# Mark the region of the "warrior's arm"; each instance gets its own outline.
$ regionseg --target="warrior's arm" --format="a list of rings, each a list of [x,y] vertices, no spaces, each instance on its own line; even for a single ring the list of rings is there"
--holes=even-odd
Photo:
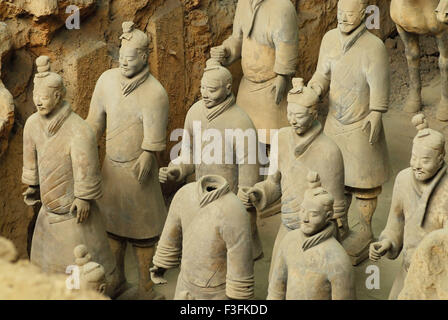
[[[254,185],[261,197],[255,205],[258,210],[263,210],[276,201],[281,198],[282,193],[281,186],[281,174],[278,170],[273,174],[269,175],[267,179]]]
[[[159,93],[150,101],[148,101],[148,105],[144,107],[142,111],[143,115],[143,140],[141,148],[145,151],[154,152],[162,151],[166,149],[166,136],[169,108],[169,103],[168,96],[165,91]]]
[[[94,131],[96,138],[97,142],[99,142],[105,131],[106,127],[106,114],[102,99],[104,96],[102,88],[102,78],[101,76],[96,85],[91,101],[88,116],[86,120],[87,122]]]
[[[27,185],[34,186],[39,186],[39,177],[37,156],[37,152],[35,143],[33,139],[33,129],[31,123],[29,119],[26,123],[24,128],[23,137],[23,163],[22,182]]]
[[[75,136],[71,138],[70,154],[71,158],[74,182],[74,194],[76,198],[86,200],[95,200],[101,198],[102,194],[102,183],[99,164],[98,150],[95,135],[88,125],[78,128],[78,132],[75,132]]]
[[[160,240],[158,244],[156,253],[153,259],[153,262],[156,267],[167,269],[174,268],[180,265],[182,250],[182,227],[179,215],[182,210],[179,201],[176,196],[175,196],[170,207],[164,228]]]
[[[231,36],[221,44],[227,51],[228,55],[223,62],[223,66],[229,66],[234,62],[241,58],[242,47],[243,39],[243,33],[240,22],[240,16],[241,6],[240,2],[238,2],[235,14],[234,22],[233,27],[233,32]]]
[[[13,97],[9,91],[5,88],[3,84],[0,79],[0,134],[4,134],[2,132],[6,126],[7,122],[13,122],[14,120],[14,113],[15,107]]]
[[[227,265],[226,288],[226,295],[231,299],[245,300],[253,298],[254,294],[254,275],[252,251],[252,243],[250,235],[251,227],[249,217],[246,211],[242,206],[240,208],[233,206],[230,210],[226,210],[226,215],[222,220],[224,225],[221,231],[222,237],[226,244],[227,250]]]
[[[329,280],[331,284],[331,288],[332,300],[356,300],[355,282],[353,269],[350,263],[347,258],[347,263],[339,268],[338,272],[330,276]]]
[[[390,88],[390,65],[388,53],[382,42],[381,42],[378,49],[373,52],[374,53],[366,62],[366,78],[370,88],[370,110],[384,113],[387,112],[389,104]]]
[[[260,167],[257,155],[258,138],[257,136],[256,129],[251,126],[246,130],[250,131],[249,138],[247,139],[247,143],[239,141],[234,137],[233,143],[236,163],[238,164],[238,188],[250,187],[254,186],[256,183],[260,181],[260,173],[259,171]]]
[[[182,140],[181,149],[179,157],[173,160],[169,165],[169,167],[175,166],[180,169],[180,174],[176,182],[181,182],[188,176],[195,172],[195,166],[193,162],[193,141],[194,137],[193,126],[193,122],[191,112],[188,112],[185,120]]]
[[[271,278],[269,282],[268,293],[267,300],[285,300],[287,286],[288,268],[283,250],[283,245],[285,244],[285,240],[281,243],[283,244],[274,260],[275,264],[273,269]]]
[[[275,59],[274,72],[279,75],[290,76],[294,76],[296,72],[299,51],[298,20],[296,10],[291,2],[287,6],[278,12],[281,15],[275,18],[276,24],[273,36],[273,40],[275,48]]]
[[[328,32],[324,37],[322,41],[318,61],[317,68],[312,78],[308,83],[308,87],[312,88],[321,98],[328,92],[330,86],[331,76],[331,67],[326,55],[329,49],[327,46],[327,42],[329,41]]]
[[[396,259],[399,255],[402,249],[403,244],[404,230],[405,220],[402,203],[401,194],[402,191],[399,182],[400,174],[396,179],[392,197],[392,201],[390,210],[386,226],[379,238],[379,242],[386,239],[392,243],[392,247],[387,253],[387,257],[390,259]]]

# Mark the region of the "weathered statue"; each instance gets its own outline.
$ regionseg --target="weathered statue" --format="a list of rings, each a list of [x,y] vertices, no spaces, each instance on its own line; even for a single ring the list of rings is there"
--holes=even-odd
[[[342,246],[334,237],[336,229],[331,221],[333,213],[333,197],[321,185],[318,173],[310,172],[307,177],[310,187],[305,193],[301,205],[296,197],[291,203],[296,211],[300,216],[300,228],[292,231],[287,234],[280,244],[269,284],[268,295],[268,300],[330,300],[355,299],[355,289],[354,272],[350,259]]]
[[[65,273],[67,267],[73,263],[73,249],[83,242],[95,261],[103,265],[108,279],[109,294],[113,294],[116,287],[116,264],[108,242],[103,219],[95,202],[102,196],[102,188],[95,135],[87,123],[75,113],[64,99],[66,91],[61,76],[50,71],[49,57],[41,56],[36,61],[38,72],[35,76],[33,98],[38,111],[27,119],[24,129],[23,144],[23,167],[22,182],[29,186],[24,195],[25,203],[29,205],[42,204],[37,220],[33,236],[30,259],[45,272]]]
[[[244,207],[235,194],[231,192],[230,187],[226,180],[219,176],[208,175],[203,177],[196,182],[188,184],[179,190],[172,201],[165,226],[153,261],[155,266],[150,270],[159,284],[164,282],[163,275],[166,269],[174,268],[182,265],[176,288],[175,299],[201,300],[224,299],[249,299],[254,297],[254,275],[251,240],[251,227],[249,217]]]
[[[440,102],[437,108],[437,118],[442,121],[448,121],[448,27],[437,20],[445,13],[441,11],[437,16],[434,11],[437,8],[438,0],[392,0],[390,11],[392,20],[396,23],[399,34],[405,46],[405,51],[409,69],[409,85],[410,89],[404,110],[408,112],[413,113],[420,111],[422,106],[421,92],[422,88],[420,74],[420,58],[419,35],[431,35],[436,37],[440,53],[439,65],[441,73],[441,81],[442,93]]]
[[[0,156],[4,153],[8,146],[8,141],[10,133],[14,123],[14,113],[15,107],[13,97],[11,93],[7,90],[0,78]],[[0,22],[0,58],[2,58],[7,52],[11,50],[12,46],[12,37],[5,23]],[[0,62],[0,73],[1,71],[1,60]]]
[[[448,229],[444,229],[436,230],[425,236],[415,251],[405,280],[403,289],[397,299],[404,300],[448,300]]]
[[[437,131],[430,129],[423,115],[419,114],[412,119],[413,124],[417,127],[418,133],[414,139],[410,167],[400,172],[396,179],[394,187],[391,206],[386,227],[379,237],[379,241],[371,244],[370,249],[370,259],[376,261],[386,254],[389,259],[396,259],[403,250],[403,264],[396,278],[389,296],[390,299],[396,299],[403,287],[403,283],[405,279],[415,250],[426,235],[436,230],[448,227],[448,183],[447,166],[444,160],[445,154],[445,137]]]
[[[290,207],[294,201],[302,202],[305,191],[308,189],[308,182],[306,178],[310,170],[319,172],[323,186],[335,196],[334,207],[334,217],[341,227],[340,233],[344,233],[343,223],[346,224],[344,186],[344,165],[342,155],[337,145],[329,138],[323,134],[321,125],[317,118],[318,113],[317,106],[319,98],[314,91],[304,86],[302,78],[293,80],[294,88],[288,93],[288,118],[290,122],[290,127],[281,129],[278,136],[278,161],[271,161],[270,174],[266,180],[257,184],[242,194],[241,198],[246,205],[251,202],[261,211],[276,201],[281,198],[282,208],[281,206],[282,220],[274,246],[271,264],[271,272],[274,265],[278,247],[288,231],[298,228],[299,217],[295,208]],[[277,162],[279,167],[274,168]]]
[[[369,245],[373,238],[371,223],[377,204],[377,199],[382,189],[382,185],[388,180],[390,172],[388,152],[382,121],[382,114],[388,111],[390,84],[390,69],[388,53],[383,42],[367,30],[365,24],[367,0],[340,0],[338,4],[338,28],[329,31],[323,38],[316,72],[308,84],[321,98],[329,90],[329,111],[324,131],[339,147],[343,155],[345,170],[345,184],[348,203],[355,197],[359,213],[360,230],[350,233],[343,244],[355,265],[367,258]]]
[[[257,133],[255,127],[245,111],[235,103],[235,98],[232,92],[232,76],[230,72],[212,59],[207,62],[207,67],[203,75],[201,87],[202,99],[191,107],[187,114],[184,127],[184,134],[180,156],[171,162],[169,167],[160,169],[159,178],[161,183],[171,180],[181,181],[194,172],[197,180],[206,175],[218,175],[224,177],[230,185],[230,189],[236,194],[241,195],[244,189],[251,187],[260,180],[258,157],[257,152],[258,148]],[[247,207],[250,212],[253,229],[254,258],[259,258],[262,254],[262,248],[257,229],[256,218],[256,210],[248,203]],[[200,160],[196,150],[200,145]],[[213,139],[204,139],[203,136],[213,137]],[[199,145],[195,145],[199,141]]]
[[[286,113],[286,94],[290,86],[291,77],[295,75],[296,71],[299,50],[298,45],[298,20],[295,8],[290,0],[239,0],[234,18],[233,33],[222,45],[211,49],[211,56],[223,61],[224,66],[228,66],[240,58],[244,75],[238,91],[237,104],[245,110],[252,120],[256,128],[268,130],[267,135],[260,135],[259,139],[261,143],[270,144],[270,129],[279,129],[288,125]]]
[[[78,245],[74,250],[75,262],[79,269],[79,274],[80,288],[87,290],[93,290],[99,293],[104,294],[107,286],[104,267],[99,264],[95,262],[91,261],[92,258],[85,245]]]
[[[139,279],[138,296],[143,299],[157,298],[149,272],[150,264],[166,218],[166,209],[158,178],[158,166],[155,153],[166,149],[166,133],[169,105],[167,93],[160,83],[149,72],[148,60],[149,40],[147,35],[134,27],[133,22],[124,22],[123,26],[122,45],[120,51],[120,67],[106,71],[98,80],[92,99],[87,121],[93,128],[99,141],[107,126],[106,141],[106,155],[103,168],[104,197],[99,201],[99,205],[106,218],[106,227],[117,262],[121,280],[125,286],[124,264],[125,250],[128,242],[132,244],[138,261]]]

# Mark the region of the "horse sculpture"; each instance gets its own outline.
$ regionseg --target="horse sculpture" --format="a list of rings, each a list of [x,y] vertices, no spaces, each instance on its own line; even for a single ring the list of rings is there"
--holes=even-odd
[[[392,19],[395,23],[400,36],[404,43],[406,56],[408,62],[410,83],[409,82],[410,91],[404,107],[405,111],[412,113],[420,111],[422,103],[421,92],[422,88],[420,74],[420,56],[419,35],[428,35],[435,36],[440,53],[439,66],[441,73],[441,99],[437,109],[437,119],[444,121],[448,121],[448,25],[444,22],[448,22],[448,15],[446,14],[448,6],[448,0],[431,0],[391,0],[391,7],[390,11]]]

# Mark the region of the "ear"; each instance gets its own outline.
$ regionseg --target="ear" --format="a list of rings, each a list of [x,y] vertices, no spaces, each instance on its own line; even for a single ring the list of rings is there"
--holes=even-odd
[[[366,12],[366,7],[364,10],[363,8],[361,12],[362,18],[363,21],[366,17],[367,13]]]
[[[231,85],[230,83],[226,85],[226,90],[228,94],[230,94],[232,90],[232,83]]]
[[[104,283],[100,285],[98,289],[98,292],[102,294],[105,294],[106,290],[106,284]]]

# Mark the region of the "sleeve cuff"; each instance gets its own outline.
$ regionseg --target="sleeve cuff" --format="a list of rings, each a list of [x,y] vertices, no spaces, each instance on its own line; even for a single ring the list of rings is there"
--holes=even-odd
[[[141,148],[146,151],[151,151],[155,152],[164,151],[166,148],[166,142],[154,143],[143,141]]]
[[[39,185],[39,180],[38,171],[34,169],[29,169],[23,168],[22,178],[22,182],[27,185]]]

